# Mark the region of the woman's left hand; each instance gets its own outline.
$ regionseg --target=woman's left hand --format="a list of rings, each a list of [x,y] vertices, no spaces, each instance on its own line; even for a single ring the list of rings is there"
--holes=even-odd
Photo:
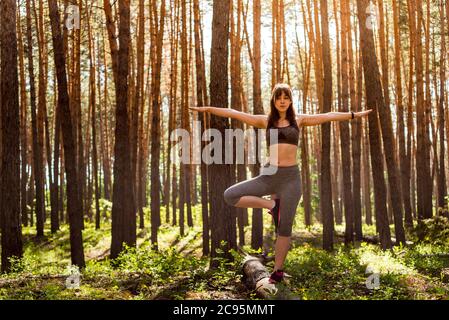
[[[354,118],[360,118],[366,116],[371,112],[374,110],[370,109],[368,110],[354,113]]]

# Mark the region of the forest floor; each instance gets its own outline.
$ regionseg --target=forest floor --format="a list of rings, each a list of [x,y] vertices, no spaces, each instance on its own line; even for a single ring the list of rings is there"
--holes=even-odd
[[[137,248],[129,248],[114,262],[109,260],[111,233],[110,224],[104,220],[101,230],[95,230],[94,224],[86,222],[83,233],[86,268],[77,276],[77,270],[70,267],[69,229],[65,224],[57,234],[50,234],[48,229],[44,238],[36,239],[34,227],[24,227],[24,258],[13,262],[13,273],[0,275],[0,299],[29,299],[48,300],[71,299],[124,299],[128,300],[169,299],[258,299],[253,291],[247,289],[242,280],[240,255],[234,252],[235,262],[219,261],[219,267],[214,270],[209,270],[209,258],[202,257],[201,223],[196,223],[194,228],[186,228],[185,237],[179,237],[179,227],[162,224],[159,234],[159,251],[152,250],[147,227],[139,232]],[[416,230],[426,231],[422,239],[404,247],[398,246],[383,252],[376,244],[359,243],[349,247],[340,242],[344,239],[337,237],[332,254],[321,249],[321,228],[319,224],[306,228],[297,220],[292,238],[292,247],[286,262],[285,269],[288,274],[288,286],[294,296],[304,300],[327,299],[362,299],[449,299],[449,222],[438,217],[409,234],[409,239],[416,240]],[[266,247],[271,248],[274,237],[270,220],[267,214],[265,220]],[[364,234],[374,235],[374,226],[364,226]],[[199,208],[194,209],[195,218],[199,221],[200,213]],[[343,231],[345,226],[337,226],[336,231]],[[250,232],[249,226],[246,232],[248,244]],[[272,263],[267,266],[271,271]]]

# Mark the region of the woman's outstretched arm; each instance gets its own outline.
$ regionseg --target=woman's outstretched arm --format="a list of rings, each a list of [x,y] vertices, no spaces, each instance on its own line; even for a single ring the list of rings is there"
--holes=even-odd
[[[329,112],[327,113],[317,114],[311,115],[303,114],[297,115],[298,120],[299,118],[300,125],[305,126],[309,126],[320,125],[320,124],[332,121],[343,121],[352,119],[352,112]],[[358,112],[354,112],[354,119],[363,117],[368,115],[372,110],[372,109],[364,111]]]
[[[267,124],[267,115],[254,115],[238,111],[233,109],[227,108],[220,108],[207,106],[205,107],[189,107],[190,110],[201,112],[208,112],[217,116],[231,118],[241,121],[249,125],[253,126],[257,128],[266,128]]]

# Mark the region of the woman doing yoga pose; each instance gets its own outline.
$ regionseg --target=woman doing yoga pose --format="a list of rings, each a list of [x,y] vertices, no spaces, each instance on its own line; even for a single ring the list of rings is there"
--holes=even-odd
[[[285,84],[277,84],[272,91],[269,115],[254,115],[237,111],[233,109],[210,107],[190,107],[193,111],[208,112],[217,116],[233,118],[255,127],[267,129],[267,145],[269,149],[269,162],[262,167],[259,176],[240,182],[228,188],[224,193],[224,199],[228,205],[244,208],[266,208],[273,218],[277,235],[275,247],[275,263],[273,272],[270,278],[271,283],[281,282],[284,276],[283,267],[289,248],[293,222],[296,212],[297,206],[302,195],[301,188],[300,173],[297,161],[297,151],[300,134],[300,129],[304,126],[312,126],[331,121],[342,121],[367,116],[372,110],[357,112],[331,112],[311,115],[303,114],[296,115],[293,107],[292,92],[291,88]],[[278,139],[270,143],[274,133]],[[271,200],[261,197],[272,194]]]

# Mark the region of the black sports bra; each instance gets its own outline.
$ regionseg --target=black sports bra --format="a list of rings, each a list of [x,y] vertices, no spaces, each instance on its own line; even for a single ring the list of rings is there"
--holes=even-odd
[[[271,130],[274,130],[272,134],[275,135],[277,134],[278,139],[277,144],[283,143],[290,144],[298,146],[299,138],[299,129],[297,125],[295,124],[291,124],[291,125],[284,127],[273,127],[267,128],[266,136],[267,140],[267,144],[268,148],[271,144],[270,139],[270,134]]]

